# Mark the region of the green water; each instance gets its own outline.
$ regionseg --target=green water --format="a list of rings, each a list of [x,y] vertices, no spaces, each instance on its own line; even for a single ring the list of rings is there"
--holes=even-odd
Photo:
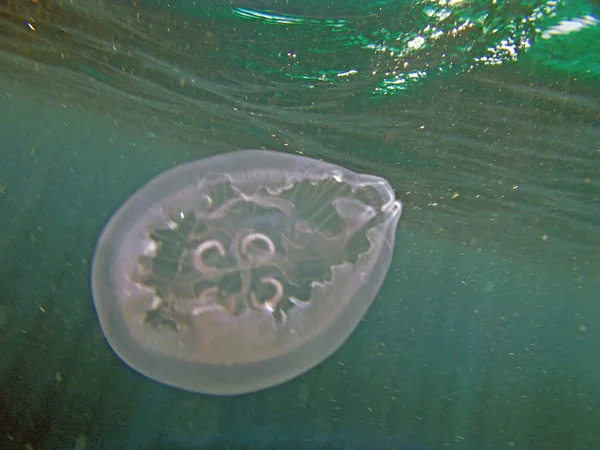
[[[363,1],[342,2],[245,0],[236,1],[6,2],[0,4],[0,448],[154,449],[237,448],[600,449],[600,158],[600,12],[597,3],[578,1],[427,2]],[[263,148],[305,155],[387,178],[404,204],[392,266],[378,297],[352,336],[331,358],[304,375],[275,388],[242,397],[211,397],[178,390],[145,378],[127,366],[111,351],[100,330],[90,293],[89,267],[96,240],[109,217],[135,190],[162,171],[181,163],[239,148]]]

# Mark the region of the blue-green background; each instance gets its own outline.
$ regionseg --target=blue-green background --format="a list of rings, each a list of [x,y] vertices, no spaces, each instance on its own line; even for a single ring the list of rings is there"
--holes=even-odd
[[[0,5],[0,449],[186,449],[207,448],[600,449],[600,11],[597,1],[282,1],[272,0],[148,1],[4,1]],[[113,212],[143,183],[174,165],[238,148],[265,148],[309,156],[387,178],[404,204],[392,266],[379,296],[351,338],[327,361],[289,383],[242,397],[213,397],[181,391],[143,377],[119,360],[106,343],[98,324],[89,287],[90,262],[97,237]]]

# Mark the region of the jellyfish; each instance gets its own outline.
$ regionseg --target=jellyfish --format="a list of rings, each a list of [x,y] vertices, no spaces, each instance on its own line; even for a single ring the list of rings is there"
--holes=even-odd
[[[97,242],[91,272],[94,303],[104,335],[117,355],[135,370],[162,383],[196,392],[219,395],[243,394],[278,385],[313,368],[339,348],[362,319],[380,289],[391,262],[397,225],[403,208],[388,182],[381,177],[356,173],[339,166],[297,155],[263,150],[244,150],[210,157],[176,167],[156,177],[129,198],[108,222]]]

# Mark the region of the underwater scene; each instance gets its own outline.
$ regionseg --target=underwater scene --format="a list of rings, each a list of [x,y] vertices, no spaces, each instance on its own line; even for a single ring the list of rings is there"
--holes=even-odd
[[[0,0],[0,449],[397,449],[402,450],[523,449],[590,450],[600,445],[600,3],[589,0]]]

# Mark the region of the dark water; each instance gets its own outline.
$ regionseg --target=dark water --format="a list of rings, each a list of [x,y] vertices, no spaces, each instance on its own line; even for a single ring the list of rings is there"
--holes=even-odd
[[[482,2],[336,2],[259,0],[190,2],[3,1],[0,9],[0,448],[154,449],[237,448],[600,449],[600,41],[599,4],[580,1]],[[387,178],[404,204],[392,267],[378,298],[348,342],[324,363],[299,378],[275,388],[242,397],[212,397],[185,392],[156,383],[132,371],[111,352],[99,327],[89,289],[89,265],[97,236],[112,213],[144,182],[174,165],[238,148],[266,148],[309,156]]]

